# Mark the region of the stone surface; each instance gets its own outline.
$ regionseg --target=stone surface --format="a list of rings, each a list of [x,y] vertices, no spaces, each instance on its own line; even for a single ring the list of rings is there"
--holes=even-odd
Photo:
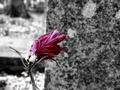
[[[49,0],[48,4],[47,23],[47,31],[54,30],[52,29],[57,28],[61,31],[67,34],[69,30],[73,30],[76,32],[69,40],[65,41],[63,45],[68,45],[69,47],[68,51],[58,56],[57,59],[61,67],[61,68],[51,66],[48,61],[48,67],[47,65],[46,69],[45,90],[112,90],[115,88],[119,87],[120,77],[120,29],[120,19],[115,17],[118,12],[119,12],[120,6],[120,1],[118,0]],[[89,10],[90,13],[96,13],[91,16],[92,17],[86,18],[82,13],[84,8],[87,3],[88,5],[90,1],[96,5],[93,10]]]
[[[96,3],[95,3],[91,0],[89,0],[84,6],[82,10],[82,15],[87,18],[91,18],[95,15],[96,7]]]

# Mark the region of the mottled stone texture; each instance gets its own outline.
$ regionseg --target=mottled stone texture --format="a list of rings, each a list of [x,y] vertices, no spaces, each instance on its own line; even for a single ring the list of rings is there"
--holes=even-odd
[[[48,4],[47,23],[47,31],[49,31],[55,28],[57,28],[61,31],[67,34],[67,31],[70,29],[76,32],[73,38],[71,38],[63,43],[63,45],[68,45],[69,47],[68,51],[64,53],[59,55],[56,60],[60,63],[60,68],[59,68],[53,64],[54,65],[52,65],[48,63],[48,67],[46,67],[46,69],[45,90],[113,90],[113,88],[115,88],[119,90],[120,82],[120,19],[115,18],[116,13],[117,13],[120,8],[120,0],[93,0],[93,1],[96,5],[95,15],[90,18],[85,18],[82,14],[82,10],[85,5],[88,1],[89,0],[49,0]]]

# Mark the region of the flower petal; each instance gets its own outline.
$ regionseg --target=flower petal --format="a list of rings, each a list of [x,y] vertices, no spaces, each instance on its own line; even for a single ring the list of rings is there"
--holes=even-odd
[[[66,36],[62,34],[63,35],[60,35],[53,39],[48,42],[47,44],[54,44],[52,43],[56,44],[62,41],[66,38]]]
[[[67,36],[63,34],[62,34],[56,30],[51,32],[50,32],[39,37],[34,41],[31,47],[30,51],[31,55],[36,55],[39,59],[45,56],[47,56],[47,58],[52,58],[57,55],[63,50],[64,50],[64,47],[62,47],[59,45],[57,44],[59,43],[65,39],[66,39]]]

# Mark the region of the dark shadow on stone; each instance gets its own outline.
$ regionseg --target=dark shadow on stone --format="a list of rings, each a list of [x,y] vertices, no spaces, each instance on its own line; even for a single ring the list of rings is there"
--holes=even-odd
[[[22,72],[26,71],[20,59],[21,58],[12,58],[4,57],[0,57],[0,74],[5,73],[12,75],[14,75],[21,76],[22,74]],[[44,69],[46,68],[42,67],[40,67],[39,65],[34,68],[34,72],[39,71],[40,73],[44,73]]]

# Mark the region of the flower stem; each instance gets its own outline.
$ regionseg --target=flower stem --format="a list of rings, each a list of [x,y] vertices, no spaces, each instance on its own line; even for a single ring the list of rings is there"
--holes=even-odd
[[[27,63],[23,58],[23,57],[19,51],[14,48],[10,46],[9,48],[15,51],[20,57],[20,59],[25,68],[27,68]]]
[[[33,90],[37,90],[38,89],[39,90],[35,83],[34,76],[33,78],[32,72],[31,63],[29,63],[28,75],[30,76],[31,81]]]
[[[32,86],[33,90],[36,90],[36,87],[34,79],[31,71],[30,70],[29,74],[32,84]]]
[[[28,74],[30,77],[32,84],[33,90],[39,89],[38,90],[40,89],[36,86],[34,78],[32,74],[32,70],[36,64],[40,63],[40,62],[46,58],[46,56],[42,58],[41,59],[36,61],[35,59],[35,61],[32,65],[30,61],[28,65],[29,66],[28,69]]]

